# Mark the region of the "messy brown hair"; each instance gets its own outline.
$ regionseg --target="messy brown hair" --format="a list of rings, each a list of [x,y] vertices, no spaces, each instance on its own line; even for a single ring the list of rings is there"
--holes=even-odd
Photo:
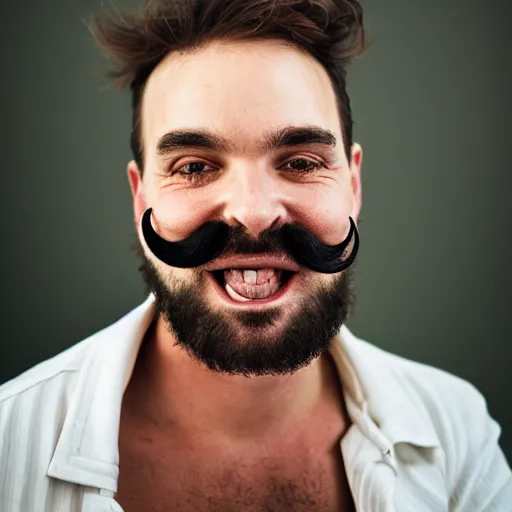
[[[140,13],[96,17],[90,25],[95,40],[114,63],[109,75],[120,88],[130,88],[132,95],[133,119],[131,138],[131,147],[135,161],[142,173],[144,157],[140,126],[142,98],[147,80],[154,69],[169,53],[196,50],[213,41],[226,41],[268,39],[280,39],[308,53],[318,60],[328,73],[335,92],[344,136],[344,147],[349,159],[352,142],[353,123],[350,102],[346,88],[346,72],[348,63],[364,49],[365,38],[361,5],[358,0],[148,0]]]

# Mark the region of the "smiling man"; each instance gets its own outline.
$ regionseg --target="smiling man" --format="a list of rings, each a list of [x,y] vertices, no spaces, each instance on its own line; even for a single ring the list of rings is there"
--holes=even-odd
[[[346,66],[365,46],[361,7],[356,0],[149,0],[141,13],[117,19],[98,19],[93,27],[96,39],[115,62],[114,76],[133,94],[132,162],[127,165],[143,274],[150,292],[147,301],[118,322],[0,387],[0,508],[1,512],[120,511],[241,511],[365,511],[508,511],[512,502],[512,476],[498,444],[500,429],[488,414],[484,399],[471,385],[449,374],[388,354],[355,337],[344,324],[351,307],[351,273],[359,246],[357,223],[361,207],[362,148],[352,140],[352,117],[346,89]]]

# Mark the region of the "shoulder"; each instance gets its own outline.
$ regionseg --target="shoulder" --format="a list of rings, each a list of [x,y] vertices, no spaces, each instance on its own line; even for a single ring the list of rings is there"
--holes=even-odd
[[[394,441],[418,447],[438,447],[440,456],[437,460],[447,489],[449,490],[454,510],[466,510],[467,503],[474,503],[477,510],[484,510],[475,505],[486,500],[500,502],[504,493],[512,494],[512,478],[510,470],[498,442],[502,430],[489,413],[486,401],[481,392],[469,382],[443,370],[398,356],[352,336],[346,343],[365,384],[365,390],[371,409],[375,410],[380,424],[386,434],[399,432],[401,437]]]
[[[29,437],[39,432],[52,437],[60,431],[77,383],[81,368],[95,347],[94,335],[51,358],[31,368],[20,375],[0,386],[0,429],[11,434],[4,436],[5,442],[19,444],[25,442],[24,436]],[[2,453],[2,446],[0,442],[0,457]]]
[[[32,408],[36,401],[44,400],[44,411],[61,408],[73,391],[80,375],[88,376],[92,368],[96,367],[99,360],[109,356],[113,363],[117,363],[124,353],[131,350],[137,340],[138,345],[141,334],[147,327],[153,316],[153,298],[151,295],[145,302],[116,321],[100,330],[61,353],[37,365],[15,378],[0,386],[0,423],[11,409],[22,410],[26,408]],[[50,414],[46,413],[44,419],[49,420]],[[22,415],[17,414],[19,420]]]
[[[474,418],[476,414],[487,414],[487,407],[485,399],[478,389],[468,381],[441,369],[401,357],[362,340],[356,339],[353,344],[364,363],[365,368],[372,364],[375,372],[381,374],[380,384],[384,385],[382,392],[386,392],[386,387],[401,396],[396,396],[395,400],[417,403],[421,403],[424,410],[436,426],[439,434],[445,429],[468,431],[468,426],[466,422],[470,417]]]
[[[73,486],[65,482],[56,481],[47,477],[47,471],[55,451],[73,396],[83,362],[91,348],[91,342],[86,340],[37,365],[8,382],[0,386],[0,467],[17,469],[5,472],[3,490],[0,490],[0,510],[39,510],[40,501],[48,498],[55,507],[65,506],[73,500]]]
[[[63,383],[79,370],[84,357],[89,347],[88,340],[84,340],[59,354],[36,365],[13,379],[5,383],[0,386],[0,407],[7,402],[14,400],[23,398],[25,394],[36,393],[49,384],[56,381]]]
[[[20,492],[28,499],[23,490],[19,487],[21,478],[30,489],[37,489],[44,494],[47,483],[45,475],[52,457],[69,408],[82,363],[89,348],[88,342],[82,342],[48,360],[37,365],[0,387],[0,467],[17,467],[17,472],[7,472],[4,493],[0,492],[0,509],[12,500],[20,498]]]

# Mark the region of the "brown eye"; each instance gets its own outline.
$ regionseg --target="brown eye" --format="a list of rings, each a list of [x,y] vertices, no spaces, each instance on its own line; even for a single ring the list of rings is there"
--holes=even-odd
[[[210,167],[206,163],[200,162],[191,162],[184,165],[177,170],[172,174],[177,173],[185,175],[196,175],[201,174],[205,172],[205,167]]]
[[[285,165],[288,169],[300,172],[308,172],[316,170],[324,166],[320,162],[302,158],[298,158],[300,159],[295,159],[290,161]]]
[[[175,179],[181,180],[193,184],[203,184],[213,178],[215,173],[219,169],[205,162],[199,161],[191,161],[180,166],[176,166],[173,170],[170,171],[170,175]]]

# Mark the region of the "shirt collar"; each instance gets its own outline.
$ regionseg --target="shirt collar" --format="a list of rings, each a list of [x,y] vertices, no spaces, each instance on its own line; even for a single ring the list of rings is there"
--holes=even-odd
[[[110,326],[98,332],[82,342],[91,344],[81,368],[78,379],[55,451],[47,472],[48,476],[82,485],[104,489],[115,493],[117,488],[119,456],[118,449],[118,435],[122,398],[132,373],[141,343],[154,317],[154,298],[151,294],[145,302]]]
[[[48,476],[82,485],[104,489],[112,493],[116,493],[119,467],[118,436],[122,398],[132,373],[140,346],[146,332],[154,318],[155,310],[154,298],[151,294],[145,302],[115,323],[82,342],[92,344],[81,367],[78,379],[48,472]],[[403,442],[425,447],[436,447],[439,443],[434,428],[424,407],[410,398],[405,389],[407,383],[402,382],[394,373],[386,358],[392,356],[355,337],[344,325],[329,350],[336,365],[345,394],[359,410],[358,414],[350,416],[355,423],[360,417],[359,412],[369,416],[387,439],[393,444]]]
[[[411,383],[407,381],[405,374],[400,368],[406,361],[356,337],[343,325],[331,348],[330,352],[337,367],[344,390],[359,410],[373,421],[384,436],[394,445],[405,443],[425,448],[436,448],[440,446],[440,441],[427,409],[414,393],[410,393]]]

